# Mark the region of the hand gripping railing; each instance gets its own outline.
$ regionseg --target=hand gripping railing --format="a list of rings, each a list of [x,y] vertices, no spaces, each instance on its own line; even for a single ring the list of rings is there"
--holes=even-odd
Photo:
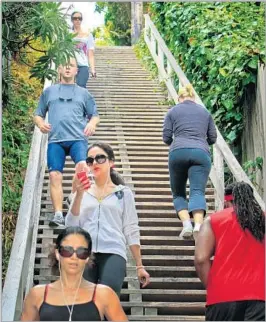
[[[42,188],[46,163],[45,161],[46,157],[47,135],[43,135],[35,125],[31,146],[24,183],[21,202],[18,215],[15,234],[10,257],[2,295],[2,321],[14,321],[19,320],[22,311],[24,296],[32,286],[33,282],[35,256],[39,216],[40,214]],[[52,83],[46,80],[44,88],[48,87]]]
[[[157,66],[159,75],[159,80],[164,81],[167,87],[169,94],[176,103],[178,103],[178,96],[172,80],[173,72],[178,76],[179,82],[182,86],[186,85],[190,83],[166,45],[155,26],[151,20],[148,14],[144,15],[145,19],[144,39]],[[211,170],[210,177],[215,189],[215,207],[217,211],[223,208],[224,192],[224,161],[226,162],[236,181],[244,181],[251,185],[254,190],[254,195],[257,201],[264,211],[265,209],[265,204],[246,174],[231,151],[217,127],[216,128],[218,136],[216,143],[213,148],[213,165]],[[196,98],[196,102],[205,107],[195,90]],[[165,64],[165,57],[166,59],[166,67]]]

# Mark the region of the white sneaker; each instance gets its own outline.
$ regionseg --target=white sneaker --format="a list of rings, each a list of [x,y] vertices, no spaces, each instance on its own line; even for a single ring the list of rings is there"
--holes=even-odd
[[[51,227],[55,227],[59,226],[60,227],[64,227],[65,223],[65,222],[64,218],[62,214],[55,214],[53,219],[49,222],[49,226]]]
[[[183,228],[183,229],[180,234],[179,237],[186,239],[191,239],[193,234],[193,232],[192,228]]]

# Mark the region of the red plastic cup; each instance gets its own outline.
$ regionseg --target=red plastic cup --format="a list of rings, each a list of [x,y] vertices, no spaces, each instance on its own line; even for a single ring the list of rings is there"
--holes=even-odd
[[[80,181],[84,184],[85,184],[85,189],[88,189],[89,188],[91,184],[88,178],[87,173],[86,171],[82,171],[78,173],[77,172],[77,176]]]

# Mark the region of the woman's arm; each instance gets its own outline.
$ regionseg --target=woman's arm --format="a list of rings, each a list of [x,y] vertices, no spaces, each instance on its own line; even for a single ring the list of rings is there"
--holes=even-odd
[[[209,119],[209,121],[207,135],[207,141],[209,145],[211,145],[215,143],[217,139],[217,133],[216,128],[212,117],[210,114]]]
[[[130,245],[130,249],[133,256],[135,260],[136,264],[137,273],[139,281],[142,285],[142,288],[146,287],[150,282],[150,277],[149,273],[145,270],[145,268],[142,263],[141,254],[140,245]]]
[[[210,217],[206,218],[201,226],[197,239],[195,250],[195,257],[194,261],[197,274],[203,284],[207,289],[208,277],[211,267],[211,258],[214,254],[215,248],[215,237],[211,225]]]
[[[71,214],[74,216],[79,216],[80,213],[81,203],[83,196],[84,192],[85,191],[81,192],[77,190],[76,195],[74,199],[71,207],[70,208]]]
[[[37,288],[32,288],[26,297],[24,301],[24,304],[22,313],[21,317],[21,321],[40,321],[39,312],[36,302],[38,301],[39,293],[36,289]]]
[[[95,62],[94,49],[89,49],[88,52],[88,58],[91,71],[91,73],[93,77],[96,77],[96,75]]]
[[[132,191],[128,188],[124,190],[124,200],[123,205],[124,203],[123,216],[123,232],[126,238],[126,239],[136,263],[137,274],[142,287],[144,287],[149,284],[150,280],[150,275],[146,271],[142,263],[140,245],[140,235],[138,222],[138,218],[136,210],[134,197]]]
[[[67,227],[72,226],[79,226],[79,216],[81,215],[82,209],[82,205],[81,205],[84,193],[84,191],[88,189],[88,180],[82,178],[81,180],[76,177],[73,181],[72,184],[72,192],[75,188],[76,191],[74,195],[72,193],[73,198],[65,219],[65,223]],[[74,188],[73,186],[74,183]]]
[[[95,46],[94,39],[92,35],[93,34],[89,34],[88,39],[88,59],[92,76],[95,77],[96,77],[95,62],[95,57],[94,52]]]
[[[101,285],[97,286],[96,294],[100,302],[103,303],[103,313],[109,321],[128,321],[128,319],[122,307],[119,299],[117,295],[110,287]]]
[[[173,124],[169,113],[170,111],[166,114],[166,116],[164,121],[163,130],[163,142],[168,145],[172,145],[171,144],[173,140]]]

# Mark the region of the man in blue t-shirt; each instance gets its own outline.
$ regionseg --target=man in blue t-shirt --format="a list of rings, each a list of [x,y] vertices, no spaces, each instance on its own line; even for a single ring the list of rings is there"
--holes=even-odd
[[[75,77],[77,73],[77,61],[72,57],[66,66],[59,66],[60,83],[49,87],[44,90],[40,98],[39,103],[34,118],[35,123],[44,134],[48,133],[48,139],[47,162],[49,172],[51,197],[55,213],[53,218],[48,225],[53,226],[64,225],[64,219],[62,211],[63,198],[62,175],[66,156],[70,155],[76,166],[76,173],[86,169],[86,157],[88,145],[88,136],[94,135],[96,127],[99,122],[99,118],[95,101],[91,94],[85,89],[75,84]],[[48,123],[45,122],[45,118],[48,111]]]

